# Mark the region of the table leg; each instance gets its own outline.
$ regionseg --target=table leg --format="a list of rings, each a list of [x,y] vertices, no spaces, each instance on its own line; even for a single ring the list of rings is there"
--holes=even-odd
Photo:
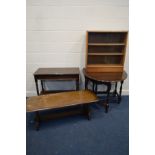
[[[40,122],[40,118],[39,111],[36,112],[35,121],[35,127],[37,131],[39,130]]]
[[[44,88],[44,81],[42,79],[41,82],[42,91],[44,94],[45,89]]]
[[[76,79],[76,89],[78,92],[79,88],[79,79]]]
[[[92,85],[93,83],[92,87],[92,91],[95,92],[95,84],[92,80]]]
[[[120,89],[118,97],[118,105],[121,101],[121,97],[122,91],[122,86],[124,81],[121,81]]]
[[[117,81],[115,84],[114,96],[116,97],[117,93]]]
[[[88,89],[88,80],[85,76],[85,90]]]
[[[38,96],[39,94],[38,82],[37,78],[35,78],[35,81],[37,94]]]
[[[89,105],[87,104],[88,105],[83,105],[84,111],[85,116],[86,115],[88,120],[92,119],[91,118],[91,113]]]
[[[105,109],[106,114],[108,112],[109,104],[109,98],[111,87],[111,83],[109,83],[111,82],[107,83],[107,92],[106,103],[105,107],[106,105]]]
[[[95,94],[97,94],[97,82],[95,85]]]

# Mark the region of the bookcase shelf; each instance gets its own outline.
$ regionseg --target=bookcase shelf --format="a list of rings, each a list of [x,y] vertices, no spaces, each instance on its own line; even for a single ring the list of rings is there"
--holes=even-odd
[[[124,43],[88,43],[89,46],[124,46],[126,44]]]
[[[125,55],[126,51],[127,39],[128,32],[126,31],[119,31],[113,32],[115,31],[109,32],[103,31],[87,31],[86,38],[86,70],[90,72],[122,72],[124,67]]]
[[[102,53],[97,53],[93,52],[95,53],[88,53],[88,55],[123,55],[125,53],[107,53],[109,52],[105,53],[106,52]]]

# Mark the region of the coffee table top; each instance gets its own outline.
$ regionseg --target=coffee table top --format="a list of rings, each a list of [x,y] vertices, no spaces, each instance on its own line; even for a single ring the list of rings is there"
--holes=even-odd
[[[79,72],[79,68],[41,68],[37,69],[37,71],[33,74],[36,75],[79,75],[80,71]]]
[[[27,99],[26,110],[27,112],[31,112],[44,110],[51,109],[60,108],[64,107],[77,105],[84,104],[92,103],[98,101],[98,97],[92,92],[88,90],[82,90],[80,91],[76,91],[66,92],[51,94],[48,95],[34,96]]]
[[[91,79],[95,81],[104,82],[111,82],[124,81],[127,77],[127,73],[125,71],[121,72],[87,72],[85,68],[83,68],[83,72],[84,76]]]

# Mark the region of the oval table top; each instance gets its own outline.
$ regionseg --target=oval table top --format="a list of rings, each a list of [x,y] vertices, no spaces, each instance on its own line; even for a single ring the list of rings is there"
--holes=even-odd
[[[113,82],[124,81],[127,77],[127,73],[125,71],[121,72],[87,72],[85,68],[83,68],[83,72],[84,76],[92,80],[99,82]]]

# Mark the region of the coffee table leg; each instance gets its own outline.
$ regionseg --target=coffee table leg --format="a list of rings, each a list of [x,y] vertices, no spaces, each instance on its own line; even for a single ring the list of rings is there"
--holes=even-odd
[[[88,120],[92,119],[91,118],[91,113],[89,105],[83,105],[84,111],[85,116],[86,115]]]
[[[40,123],[40,116],[38,111],[36,112],[35,121],[35,128],[38,132],[39,129]]]

